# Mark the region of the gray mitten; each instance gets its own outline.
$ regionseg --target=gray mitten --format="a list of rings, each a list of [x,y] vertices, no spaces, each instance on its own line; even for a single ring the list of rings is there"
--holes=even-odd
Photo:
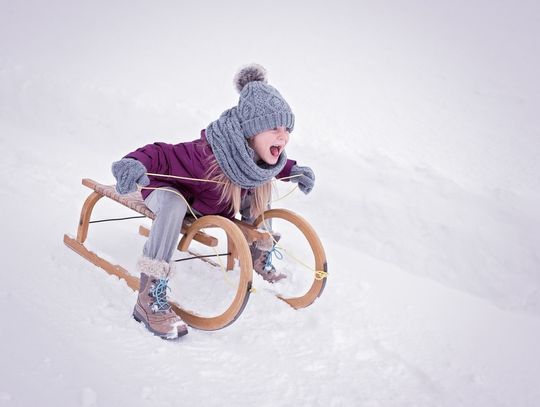
[[[146,174],[147,170],[145,166],[140,161],[129,158],[125,158],[112,164],[112,172],[117,181],[116,188],[117,192],[121,194],[128,194],[137,190],[137,184],[144,186],[148,185],[150,181]]]
[[[315,178],[315,176],[311,168],[306,166],[300,166],[294,165],[291,169],[291,176],[297,176],[290,179],[291,182],[298,183],[299,188],[304,194],[308,194],[313,189]]]

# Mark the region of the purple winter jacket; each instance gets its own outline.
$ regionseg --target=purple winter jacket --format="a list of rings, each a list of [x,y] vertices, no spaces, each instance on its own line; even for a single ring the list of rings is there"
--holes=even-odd
[[[188,142],[173,144],[158,142],[144,146],[128,154],[123,158],[131,158],[140,161],[146,168],[149,173],[170,175],[201,179],[205,179],[208,166],[215,156],[206,140],[205,130],[201,130],[201,139]],[[214,214],[232,218],[235,214],[231,211],[229,202],[219,202],[221,192],[220,185],[208,182],[173,179],[169,179],[162,177],[149,176],[150,182],[149,187],[171,187],[179,191],[196,211],[204,215]],[[277,178],[290,176],[292,166],[297,162],[293,160],[287,160],[286,164],[282,171],[278,174]],[[142,189],[142,195],[145,199],[153,190]],[[249,191],[242,188],[242,197]]]

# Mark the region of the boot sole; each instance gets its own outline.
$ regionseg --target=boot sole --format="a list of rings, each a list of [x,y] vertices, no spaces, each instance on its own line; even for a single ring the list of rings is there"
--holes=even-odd
[[[186,328],[181,331],[180,332],[177,328],[177,335],[173,337],[165,333],[161,333],[153,329],[147,324],[142,316],[135,310],[134,309],[133,316],[133,317],[136,321],[145,325],[146,329],[156,336],[160,337],[161,339],[168,340],[176,340],[183,336],[187,334],[188,332],[187,328]]]

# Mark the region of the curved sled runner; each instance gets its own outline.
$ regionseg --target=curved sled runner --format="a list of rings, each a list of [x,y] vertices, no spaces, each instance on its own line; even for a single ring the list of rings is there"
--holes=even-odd
[[[218,244],[218,239],[204,232],[203,229],[219,228],[224,231],[226,238],[226,253],[218,256],[226,258],[226,269],[231,270],[237,266],[240,272],[235,295],[227,309],[218,315],[208,317],[200,315],[194,311],[183,308],[173,301],[169,301],[174,311],[190,326],[204,330],[215,330],[223,328],[231,324],[239,317],[246,305],[252,290],[252,261],[248,243],[267,237],[267,233],[260,231],[256,228],[266,220],[274,218],[289,222],[303,234],[309,245],[314,261],[315,266],[322,274],[316,274],[312,286],[305,294],[292,298],[279,297],[295,308],[301,308],[310,305],[323,291],[326,281],[327,265],[323,247],[313,228],[300,216],[284,209],[273,209],[266,212],[255,222],[255,226],[236,220],[232,221],[221,216],[207,215],[197,219],[187,216],[181,226],[182,237],[177,250],[188,251],[191,243],[196,241],[206,246],[215,248]],[[84,244],[87,238],[90,223],[99,222],[90,220],[95,204],[103,197],[107,197],[153,220],[155,215],[146,207],[139,192],[125,195],[118,194],[113,186],[103,185],[90,179],[83,179],[82,184],[93,190],[84,203],[82,208],[76,238],[64,234],[64,243],[80,255],[109,273],[125,280],[130,288],[137,291],[139,287],[139,279],[128,272],[125,268],[111,263],[88,249]],[[139,234],[148,236],[149,230],[141,225]]]

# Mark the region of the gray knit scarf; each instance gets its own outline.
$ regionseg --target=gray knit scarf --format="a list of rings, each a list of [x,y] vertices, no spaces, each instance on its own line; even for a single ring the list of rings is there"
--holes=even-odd
[[[250,189],[261,185],[269,181],[274,177],[279,174],[286,164],[287,158],[284,150],[275,165],[270,165],[264,162],[258,163],[255,162],[255,151],[249,147],[246,139],[243,134],[239,119],[237,113],[237,108],[234,107],[223,112],[219,119],[211,123],[206,130],[206,138],[215,156],[219,166],[226,176],[235,184],[246,189]]]

